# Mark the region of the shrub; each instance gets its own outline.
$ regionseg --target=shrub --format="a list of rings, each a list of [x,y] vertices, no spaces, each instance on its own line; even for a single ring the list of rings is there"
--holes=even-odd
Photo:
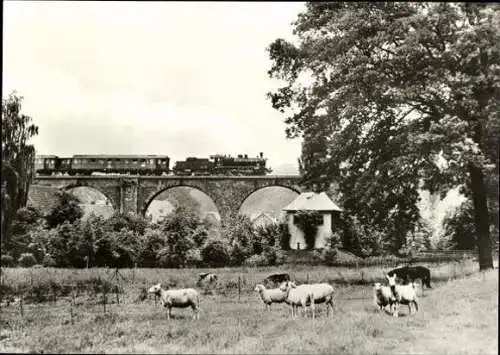
[[[196,248],[193,248],[186,253],[185,258],[186,265],[192,267],[190,266],[196,267],[201,266],[203,259],[200,250]]]
[[[49,254],[45,254],[45,256],[43,258],[42,265],[46,267],[54,267],[56,266],[56,262],[53,257]]]
[[[261,254],[255,254],[246,259],[243,264],[246,266],[251,267],[262,266],[266,266],[268,265],[268,261],[265,255]]]
[[[11,256],[7,254],[3,254],[5,255],[1,255],[0,263],[2,267],[11,267],[15,266],[15,259]]]
[[[337,263],[337,258],[338,250],[335,248],[326,248],[322,250],[321,255],[321,259],[325,264],[330,266],[335,265],[336,261]]]
[[[58,203],[54,206],[50,213],[46,218],[49,228],[53,228],[65,222],[73,223],[80,219],[84,214],[83,210],[80,206],[80,200],[75,196],[69,193],[65,192],[61,192],[58,197],[59,197]]]
[[[35,257],[30,253],[23,253],[18,260],[19,265],[25,267],[30,267],[36,264],[37,263]]]
[[[266,260],[266,265],[279,265],[283,264],[285,260],[285,256],[283,252],[283,251],[276,247],[266,246],[265,245],[263,253],[261,254]]]
[[[290,250],[290,240],[291,236],[288,228],[288,224],[286,223],[282,223],[281,225],[280,223],[280,228],[279,243],[282,250]]]
[[[201,256],[205,265],[209,267],[220,267],[227,266],[231,259],[230,251],[228,246],[226,242],[221,240],[215,240],[211,239],[213,240],[209,240],[201,250]]]

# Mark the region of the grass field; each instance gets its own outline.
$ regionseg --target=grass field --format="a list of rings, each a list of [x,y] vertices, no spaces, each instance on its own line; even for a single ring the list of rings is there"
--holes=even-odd
[[[1,308],[0,329],[0,352],[151,353],[278,353],[421,354],[496,354],[498,349],[498,275],[497,271],[478,273],[477,261],[436,265],[431,265],[433,289],[420,292],[420,310],[416,315],[408,316],[407,308],[402,306],[400,318],[394,318],[376,309],[373,305],[371,283],[382,280],[382,268],[358,269],[296,266],[282,269],[289,272],[297,281],[328,281],[335,284],[337,305],[333,318],[327,318],[324,306],[320,306],[317,319],[290,319],[286,305],[273,305],[271,312],[266,312],[257,294],[252,291],[255,284],[276,269],[268,268],[238,268],[216,269],[220,281],[215,294],[202,295],[200,321],[191,320],[191,309],[173,309],[173,320],[167,321],[164,310],[150,298],[141,301],[137,300],[140,289],[159,281],[179,286],[193,286],[199,269],[164,270],[154,269],[122,270],[125,280],[118,305],[113,294],[108,295],[107,313],[103,313],[102,294],[82,291],[77,297],[74,290],[66,296],[59,295],[56,302],[23,303],[22,313],[19,302]],[[108,279],[113,272],[102,269],[87,270],[42,269],[2,269],[2,286],[4,291],[29,292],[29,288],[51,280],[64,284],[99,277]],[[73,304],[71,294],[75,295]]]

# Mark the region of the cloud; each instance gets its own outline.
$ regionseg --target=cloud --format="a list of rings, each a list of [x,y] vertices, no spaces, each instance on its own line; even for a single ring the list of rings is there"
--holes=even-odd
[[[190,155],[205,156],[215,153],[246,153],[252,156],[263,150],[272,165],[295,164],[300,153],[300,142],[285,140],[283,117],[272,108],[265,95],[275,84],[266,76],[270,65],[266,48],[277,37],[291,38],[291,23],[303,7],[303,3],[292,3],[90,2],[6,2],[4,8],[3,92],[16,89],[25,97],[24,111],[33,117],[40,128],[40,134],[34,141],[39,152],[46,154],[108,153],[167,154],[178,160]]]

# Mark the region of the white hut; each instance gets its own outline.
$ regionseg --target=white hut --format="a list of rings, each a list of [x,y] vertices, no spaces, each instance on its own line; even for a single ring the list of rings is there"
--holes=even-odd
[[[321,213],[323,218],[323,223],[318,226],[314,246],[315,249],[325,247],[327,239],[332,233],[332,218],[334,214],[343,211],[323,192],[319,193],[308,192],[300,194],[300,195],[282,210],[287,213],[287,222],[290,235],[290,249],[306,249],[306,242],[304,237],[304,233],[294,222],[294,218],[297,211],[317,211]]]

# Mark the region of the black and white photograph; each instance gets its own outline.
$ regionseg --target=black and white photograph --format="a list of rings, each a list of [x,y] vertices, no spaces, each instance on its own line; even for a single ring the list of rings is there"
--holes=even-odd
[[[66,1],[6,0],[2,2],[3,25],[1,155],[0,353],[219,354],[498,354],[500,55],[500,5],[493,2],[388,2]]]

